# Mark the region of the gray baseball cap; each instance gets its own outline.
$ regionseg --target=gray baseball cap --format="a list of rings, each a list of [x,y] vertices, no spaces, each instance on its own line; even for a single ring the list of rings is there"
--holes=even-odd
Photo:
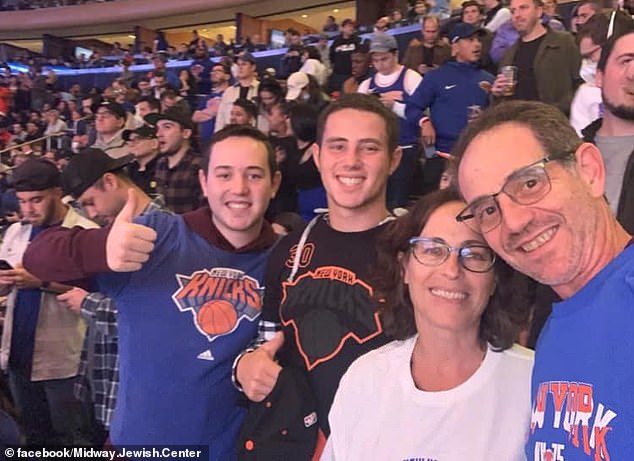
[[[383,33],[375,33],[371,40],[369,53],[382,52],[386,52],[393,51],[398,49],[398,44],[396,40],[393,36]]]

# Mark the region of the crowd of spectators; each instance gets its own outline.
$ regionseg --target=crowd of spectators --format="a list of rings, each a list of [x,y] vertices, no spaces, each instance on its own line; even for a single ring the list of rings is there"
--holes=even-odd
[[[594,0],[579,2],[569,25],[559,16],[555,0],[465,1],[453,16],[442,2],[411,1],[409,11],[392,10],[372,24],[370,40],[362,40],[355,21],[330,17],[314,41],[289,28],[278,68],[259,69],[254,52],[267,47],[256,37],[208,43],[193,30],[191,41],[174,47],[161,30],[140,58],[118,43],[111,52],[124,66],[105,88],[64,87],[53,70],[12,73],[7,67],[0,77],[0,215],[9,226],[0,254],[10,267],[0,268],[0,288],[10,293],[3,343],[10,342],[9,377],[26,443],[115,444],[157,443],[210,445],[217,459],[234,459],[237,451],[259,449],[258,424],[276,424],[251,412],[246,417],[237,396],[286,412],[290,394],[299,398],[300,443],[275,442],[281,459],[308,459],[325,449],[322,460],[371,458],[436,459],[449,451],[452,459],[521,459],[540,450],[542,437],[571,452],[594,449],[588,431],[538,424],[539,412],[557,422],[560,408],[547,410],[543,387],[592,380],[615,421],[602,440],[622,460],[634,456],[628,430],[631,401],[613,381],[623,365],[611,362],[618,341],[631,337],[631,322],[584,318],[569,328],[562,324],[586,304],[631,319],[620,306],[630,307],[634,218],[634,22],[630,9],[604,11]],[[572,312],[556,312],[544,332],[546,353],[535,360],[540,387],[529,392],[533,354],[512,344],[534,348],[554,302],[563,299]],[[73,347],[52,358],[72,367],[74,373],[47,370],[39,359],[56,354],[55,328],[64,328]],[[78,314],[61,326],[31,314],[49,307]],[[421,33],[402,48],[388,29],[418,23]],[[610,258],[594,263],[594,237],[618,259],[619,266],[597,275]],[[583,372],[586,358],[574,354],[582,346],[594,365],[611,368],[607,378]],[[608,328],[587,328],[597,322],[624,330],[614,340]],[[607,292],[587,281],[595,275],[611,285]],[[64,399],[39,399],[53,387]],[[629,360],[633,342],[626,339],[621,356]],[[152,64],[145,72],[131,72],[131,64]],[[93,52],[93,67],[101,67],[106,58]],[[76,326],[80,314],[87,322],[89,334]],[[596,340],[584,346],[583,336],[590,329]],[[42,337],[52,342],[47,350],[36,347]],[[178,68],[168,66],[170,60],[192,61]],[[460,397],[437,402],[437,392]],[[70,221],[96,230],[68,229]]]
[[[115,0],[0,0],[0,11],[23,10],[29,10],[76,5],[82,5],[92,3],[99,3],[113,1]]]

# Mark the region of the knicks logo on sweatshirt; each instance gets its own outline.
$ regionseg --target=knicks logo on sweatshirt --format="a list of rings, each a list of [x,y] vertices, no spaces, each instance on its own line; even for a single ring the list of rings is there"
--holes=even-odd
[[[229,334],[236,330],[242,320],[253,322],[259,317],[262,305],[263,288],[259,284],[257,280],[238,270],[227,268],[215,268],[209,271],[205,270],[197,271],[190,276],[176,275],[180,287],[172,297],[181,312],[189,311],[193,314],[195,325],[199,332],[212,341],[219,337]]]

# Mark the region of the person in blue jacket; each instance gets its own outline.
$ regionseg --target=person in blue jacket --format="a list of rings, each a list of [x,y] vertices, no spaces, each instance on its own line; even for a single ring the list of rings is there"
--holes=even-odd
[[[489,89],[495,77],[491,74],[479,68],[478,63],[480,59],[482,44],[480,39],[484,31],[470,24],[463,23],[455,26],[450,37],[454,59],[427,73],[420,85],[407,101],[406,116],[410,121],[420,125],[424,144],[428,147],[434,146],[437,151],[449,153],[460,134],[473,115],[489,106]],[[434,170],[429,178],[432,188],[437,188],[440,177],[444,168],[444,159],[436,156],[427,161],[427,170]],[[420,118],[421,110],[429,110],[430,117]]]

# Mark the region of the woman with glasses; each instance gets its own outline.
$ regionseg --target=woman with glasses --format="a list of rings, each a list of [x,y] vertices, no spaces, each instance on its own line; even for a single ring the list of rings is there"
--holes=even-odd
[[[480,235],[454,218],[465,206],[453,188],[426,195],[414,207],[411,212],[395,221],[387,231],[379,246],[377,297],[383,305],[381,311],[386,332],[396,340],[365,355],[352,364],[342,379],[330,413],[331,434],[322,460],[349,460],[372,459],[382,460],[429,459],[447,461],[482,460],[524,460],[524,446],[531,420],[530,385],[533,356],[531,351],[513,345],[519,329],[525,322],[528,310],[527,281],[496,257]]]

